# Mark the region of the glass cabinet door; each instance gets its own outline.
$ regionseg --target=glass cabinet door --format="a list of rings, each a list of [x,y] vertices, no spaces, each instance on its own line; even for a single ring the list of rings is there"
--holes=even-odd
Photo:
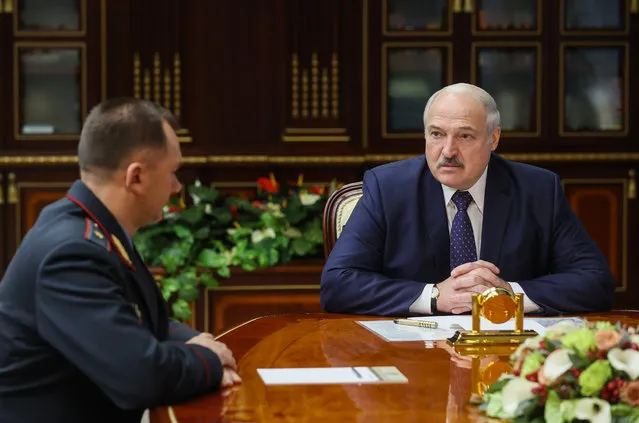
[[[77,139],[80,132],[83,119],[86,114],[85,96],[86,92],[86,57],[83,43],[47,43],[19,42],[15,45],[14,65],[15,93],[15,139],[29,138],[64,139]]]
[[[476,9],[472,19],[472,32],[476,35],[501,35],[505,36],[520,35],[535,35],[541,33],[542,0],[476,0]]]
[[[451,53],[452,47],[447,43],[384,43],[382,54],[382,133],[384,138],[423,138],[424,131],[423,124],[423,113],[426,102],[431,95],[444,86],[452,82],[452,58]]]
[[[473,65],[471,79],[474,84],[480,86],[493,96],[500,110],[502,136],[538,136],[540,132],[541,80],[540,43],[502,43],[486,42],[473,44],[472,53]]]
[[[382,16],[383,34],[389,36],[409,36],[445,34],[452,34],[452,22],[453,14],[449,4],[449,0],[382,0],[383,7]]]
[[[591,35],[624,34],[629,33],[629,25],[630,13],[628,0],[561,0],[560,9],[560,23],[561,33],[565,35]]]
[[[626,43],[566,42],[561,45],[560,68],[560,134],[566,136],[627,135],[628,131],[629,49]]]
[[[13,0],[16,4],[16,9],[14,13],[14,31],[17,36],[31,35],[36,36],[84,36],[86,29],[86,0]]]

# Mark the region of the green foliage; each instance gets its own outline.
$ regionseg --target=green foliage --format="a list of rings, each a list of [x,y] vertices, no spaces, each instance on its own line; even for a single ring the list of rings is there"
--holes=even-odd
[[[219,278],[229,278],[233,266],[247,271],[274,266],[287,262],[296,257],[320,257],[323,250],[323,242],[321,218],[327,198],[336,187],[334,183],[328,188],[312,187],[308,190],[297,184],[280,185],[272,179],[261,178],[258,182],[258,196],[250,200],[224,195],[214,188],[205,186],[198,182],[188,187],[189,204],[170,204],[166,206],[162,220],[139,231],[134,238],[137,249],[149,267],[161,267],[167,271],[160,284],[163,295],[172,305],[173,317],[184,320],[192,317],[188,303],[197,299],[199,284],[209,287],[217,286]]]

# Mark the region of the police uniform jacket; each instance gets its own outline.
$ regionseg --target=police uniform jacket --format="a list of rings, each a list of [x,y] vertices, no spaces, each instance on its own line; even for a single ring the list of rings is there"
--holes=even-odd
[[[46,207],[22,242],[0,283],[0,423],[45,422],[49,423],[100,422],[139,422],[144,409],[178,402],[219,387],[223,370],[219,357],[207,348],[184,343],[198,333],[183,325],[170,322],[166,304],[152,277],[121,226],[99,199],[79,180],[69,190],[66,197]]]

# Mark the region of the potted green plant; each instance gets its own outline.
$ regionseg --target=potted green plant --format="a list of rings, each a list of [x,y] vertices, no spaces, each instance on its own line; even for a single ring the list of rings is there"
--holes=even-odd
[[[161,220],[138,231],[134,238],[135,245],[148,266],[163,268],[163,275],[159,282],[163,295],[171,304],[174,318],[185,320],[191,317],[190,302],[197,300],[199,293],[199,284],[209,287],[218,285],[217,279],[230,277],[232,268],[237,267],[249,271],[285,263],[296,257],[320,257],[323,250],[322,215],[327,198],[337,187],[335,181],[327,186],[304,187],[302,174],[296,182],[278,183],[272,174],[267,178],[258,179],[256,197],[248,199],[224,195],[218,189],[203,185],[198,181],[187,187],[188,201],[183,196],[167,205]]]

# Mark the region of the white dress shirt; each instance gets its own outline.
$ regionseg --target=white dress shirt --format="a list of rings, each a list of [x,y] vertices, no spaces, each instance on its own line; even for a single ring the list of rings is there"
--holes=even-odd
[[[477,255],[478,259],[480,257],[484,202],[487,172],[487,168],[477,182],[468,190],[474,199],[469,205],[467,211],[473,230]],[[432,314],[430,307],[433,284],[427,284],[419,297],[408,309],[412,312],[422,314]],[[447,212],[449,234],[451,229],[453,220],[457,211],[456,207],[451,198],[457,190],[442,184],[443,193]],[[514,293],[520,293],[524,294],[524,312],[527,313],[538,310],[540,307],[529,299],[519,284],[514,282],[508,282],[511,286]]]

